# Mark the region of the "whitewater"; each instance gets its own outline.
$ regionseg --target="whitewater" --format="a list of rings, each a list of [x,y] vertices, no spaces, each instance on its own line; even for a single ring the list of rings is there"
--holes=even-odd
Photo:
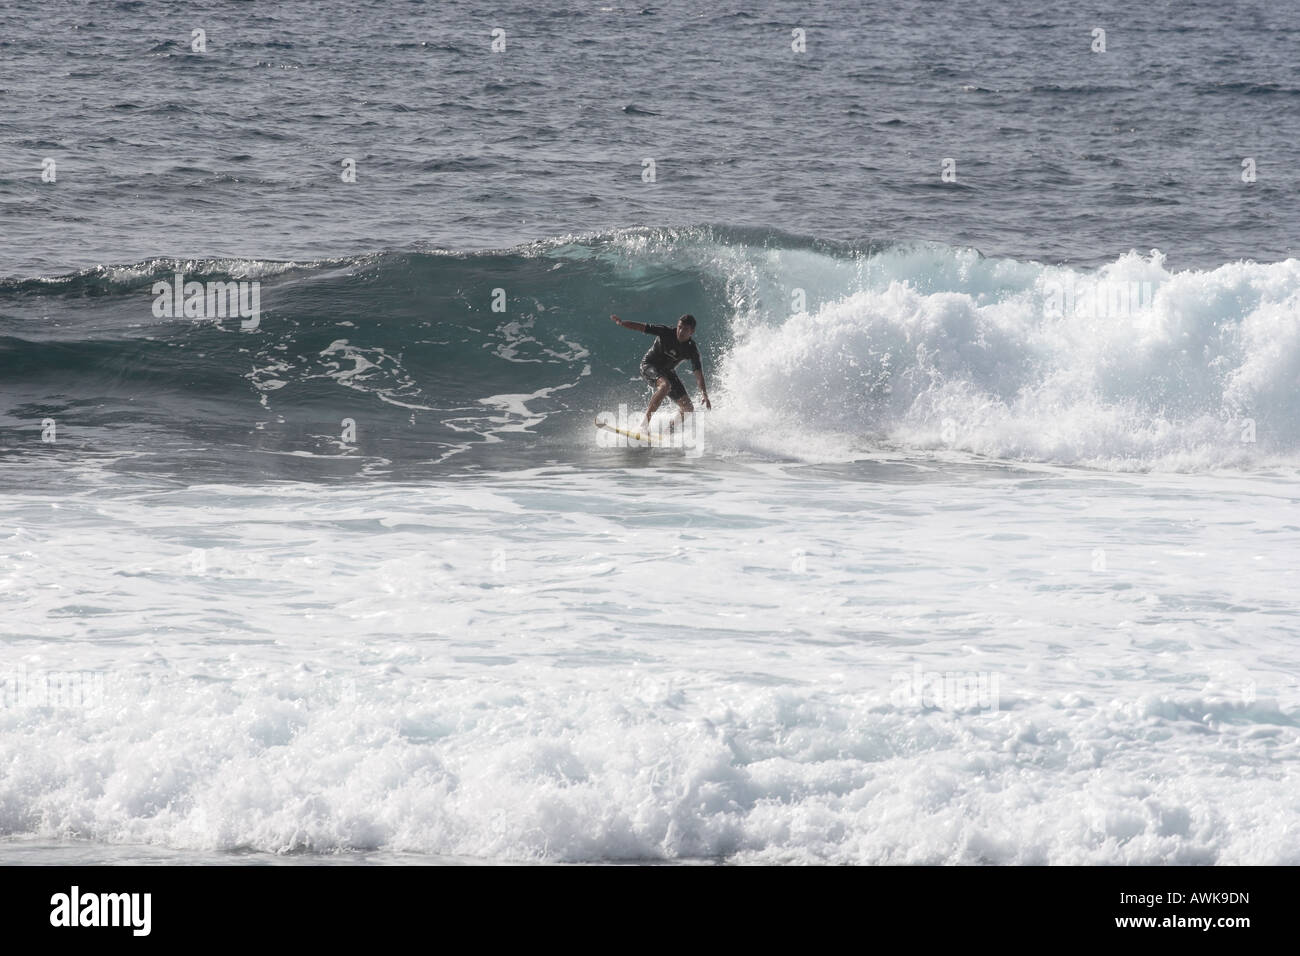
[[[5,679],[0,731],[0,826],[14,860],[97,862],[288,860],[399,861],[987,863],[1296,863],[1298,747],[1294,555],[1300,551],[1296,415],[1298,262],[1169,271],[1160,252],[1130,252],[1093,271],[1051,267],[931,244],[854,247],[705,228],[566,237],[499,253],[388,254],[317,263],[155,261],[0,287],[8,302],[62,317],[57,326],[7,321],[12,394],[37,395],[61,429],[54,443],[11,401],[3,467]],[[647,342],[607,319],[666,321],[693,300],[713,401],[695,450],[602,445],[590,416],[645,401],[634,367]],[[259,328],[153,319],[150,284],[182,268],[190,275],[261,278],[264,316]],[[493,313],[492,288],[518,305]]]

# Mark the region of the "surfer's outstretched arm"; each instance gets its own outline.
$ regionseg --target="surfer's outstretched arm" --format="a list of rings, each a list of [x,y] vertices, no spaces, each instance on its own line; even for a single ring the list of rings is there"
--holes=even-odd
[[[611,320],[621,327],[644,333],[647,329],[647,325],[643,323],[629,322],[622,320],[616,315],[611,315]]]

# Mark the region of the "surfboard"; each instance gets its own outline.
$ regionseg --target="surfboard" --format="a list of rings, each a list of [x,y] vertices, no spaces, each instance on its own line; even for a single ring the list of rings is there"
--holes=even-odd
[[[605,429],[635,440],[643,441],[651,445],[658,444],[652,436],[644,435],[638,431],[625,429],[619,427],[605,422],[596,417],[594,423],[596,427]]]

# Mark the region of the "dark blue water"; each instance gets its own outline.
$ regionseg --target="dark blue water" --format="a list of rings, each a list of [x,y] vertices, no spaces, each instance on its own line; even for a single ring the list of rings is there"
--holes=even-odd
[[[670,1],[651,5],[418,3],[186,4],[75,2],[7,7],[0,14],[0,268],[8,276],[48,275],[163,256],[310,258],[406,248],[502,248],[533,239],[646,225],[743,225],[829,239],[932,240],[1019,258],[1098,265],[1131,248],[1164,250],[1173,266],[1203,268],[1241,257],[1273,262],[1295,252],[1300,231],[1300,191],[1294,187],[1300,114],[1300,7],[1267,2],[1077,3],[702,4]],[[956,160],[956,183],[941,182],[943,159]],[[1255,159],[1257,181],[1241,182],[1244,158]],[[40,181],[45,158],[56,161],[56,183]],[[1106,53],[1091,52],[1095,28],[1106,30]],[[506,51],[493,54],[491,30],[505,30]],[[340,181],[345,159],[355,160],[356,182]],[[806,53],[791,50],[795,28],[805,30]],[[206,53],[190,49],[195,29],[205,30]],[[642,182],[644,159],[655,160],[656,182]]]

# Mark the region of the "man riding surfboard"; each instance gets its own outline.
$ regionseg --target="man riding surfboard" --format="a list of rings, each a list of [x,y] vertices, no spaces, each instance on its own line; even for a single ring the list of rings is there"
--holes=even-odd
[[[697,326],[693,315],[687,314],[680,317],[675,327],[623,321],[616,315],[611,315],[611,320],[621,327],[656,336],[656,340],[641,361],[640,374],[654,390],[641,426],[641,432],[648,432],[650,420],[666,395],[676,402],[680,410],[678,421],[684,421],[686,414],[695,411],[684,386],[673,369],[679,362],[687,359],[691,361],[704,406],[711,409],[703,375],[699,351],[692,337]]]

